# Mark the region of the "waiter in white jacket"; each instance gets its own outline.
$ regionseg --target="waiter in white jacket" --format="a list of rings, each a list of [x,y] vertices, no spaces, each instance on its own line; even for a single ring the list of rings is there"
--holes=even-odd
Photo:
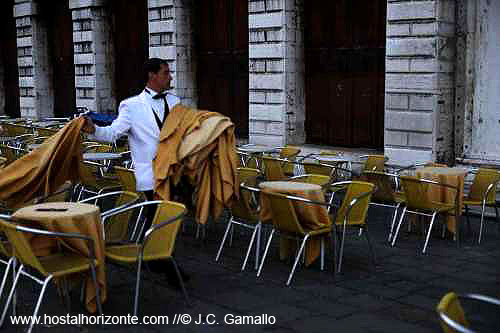
[[[97,141],[114,142],[122,136],[127,135],[135,172],[136,186],[137,191],[143,192],[148,200],[153,200],[154,181],[152,161],[156,155],[161,128],[170,110],[180,102],[179,98],[166,91],[171,88],[170,84],[172,79],[168,64],[165,59],[151,58],[145,62],[144,70],[147,77],[146,87],[140,94],[126,99],[120,103],[118,116],[110,126],[101,127],[94,125],[91,119],[87,117],[82,131],[92,135]],[[152,269],[165,271],[170,282],[178,286],[178,281],[171,279],[172,271],[164,261],[160,264],[152,265]],[[151,224],[156,209],[150,209],[147,214],[146,223]]]

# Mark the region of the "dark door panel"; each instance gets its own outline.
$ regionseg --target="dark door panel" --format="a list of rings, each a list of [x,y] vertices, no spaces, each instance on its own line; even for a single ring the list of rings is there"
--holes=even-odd
[[[198,68],[197,73],[198,107],[218,112],[230,117],[235,124],[236,136],[244,138],[248,137],[248,2],[244,0],[207,0],[196,2],[197,32],[197,60]]]
[[[383,146],[384,83],[385,73],[384,65],[385,59],[385,0],[362,1],[358,0],[340,0],[336,1],[320,2],[311,1],[305,2],[306,111],[306,139],[309,143],[355,147],[366,147],[379,148]]]

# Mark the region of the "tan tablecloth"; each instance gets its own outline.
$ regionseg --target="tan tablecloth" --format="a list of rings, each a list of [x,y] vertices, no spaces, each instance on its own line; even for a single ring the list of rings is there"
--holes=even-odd
[[[458,188],[458,208],[459,206],[458,214],[461,214],[463,207],[464,182],[467,171],[461,168],[439,167],[426,167],[421,169],[416,169],[416,175],[418,178],[436,181],[443,184],[454,186]],[[455,202],[456,191],[450,188],[434,185],[430,185],[428,191],[429,199],[438,202],[450,203],[450,204]],[[456,227],[456,216],[452,215],[447,215],[447,227],[450,232],[455,233]]]
[[[106,301],[106,289],[105,256],[105,245],[103,237],[103,229],[100,217],[100,211],[97,206],[83,203],[59,202],[53,202],[34,205],[25,207],[18,210],[13,214],[14,217],[26,220],[33,221],[33,227],[41,227],[47,230],[56,232],[77,233],[89,236],[94,242],[94,252],[99,263],[96,269],[97,278],[100,288],[101,302]],[[95,313],[96,309],[96,301],[95,303],[96,292],[90,274],[86,284],[86,306],[89,312]],[[54,238],[38,236],[31,240],[34,248],[37,249],[37,254],[44,255],[48,247],[54,246],[55,242]],[[75,251],[84,255],[89,255],[88,241],[76,239],[64,239],[63,244]],[[40,209],[67,209],[64,211],[40,211]]]
[[[317,202],[325,202],[324,195],[320,185],[288,181],[273,181],[271,182],[263,182],[259,184],[260,188],[264,191],[276,192],[298,196]],[[316,230],[332,224],[325,206],[315,205],[293,200],[293,204],[298,218],[303,228],[311,230]],[[310,265],[320,255],[320,242],[318,238],[311,238],[306,244],[306,266]],[[282,237],[280,244],[280,258],[283,260],[296,250],[296,242],[292,240]],[[272,220],[272,214],[270,204],[265,196],[261,196],[261,204],[260,219],[264,222]]]

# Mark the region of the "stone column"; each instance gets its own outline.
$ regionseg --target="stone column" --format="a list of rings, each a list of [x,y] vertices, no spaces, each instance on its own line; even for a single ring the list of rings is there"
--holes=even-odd
[[[417,1],[413,0],[399,1],[388,0],[387,11],[386,78],[385,134],[384,140],[385,153],[390,159],[391,163],[404,165],[416,162],[437,161],[454,161],[453,133],[454,101],[455,28],[455,0],[441,0]]]
[[[76,97],[76,103],[77,107],[84,107],[89,110],[99,112],[103,111],[108,112],[116,109],[116,99],[113,89],[114,61],[114,51],[113,42],[111,37],[110,14],[106,9],[106,0],[69,0],[69,7],[72,11],[75,73]]]
[[[249,99],[249,136],[250,142],[274,145],[283,145],[287,143],[302,143],[304,139],[304,117],[305,113],[304,92],[304,74],[302,30],[301,26],[300,15],[302,9],[301,1],[267,0],[249,1]]]
[[[47,30],[44,22],[37,17],[38,11],[38,7],[36,2],[32,0],[26,1],[16,0],[14,7],[14,16],[16,20],[19,76],[20,98],[20,109],[22,117],[37,118],[53,116],[53,110],[54,100],[52,82],[52,69],[49,64],[48,49]]]

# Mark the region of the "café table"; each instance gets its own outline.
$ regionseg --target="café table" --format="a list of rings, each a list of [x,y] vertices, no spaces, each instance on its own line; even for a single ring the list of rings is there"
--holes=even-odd
[[[251,155],[249,159],[254,158],[256,162],[256,166],[259,170],[260,169],[260,165],[259,158],[263,153],[266,153],[275,151],[275,148],[270,146],[258,144],[247,144],[236,148],[238,149],[237,150],[237,151]],[[248,162],[248,158],[246,161],[242,161],[244,162],[244,166],[246,166]]]
[[[30,222],[32,227],[40,227],[50,231],[70,233],[79,233],[90,237],[93,241],[95,256],[99,263],[96,268],[97,281],[100,287],[101,302],[104,303],[106,296],[105,250],[105,245],[103,236],[104,232],[101,222],[100,214],[100,210],[98,206],[83,203],[65,202],[50,202],[23,207],[15,212],[12,216]],[[53,238],[41,236],[35,236],[30,241],[36,253],[41,256],[50,254],[57,244],[57,240]],[[87,242],[79,239],[66,239],[60,242],[71,250],[87,256],[91,253]],[[96,308],[96,291],[90,276],[86,281],[86,306],[89,312],[95,313]]]
[[[83,154],[83,158],[84,160],[95,161],[99,161],[103,160],[107,161],[108,160],[119,159],[121,158],[121,154],[117,153],[110,153],[102,152],[100,153],[85,153]]]
[[[430,180],[456,187],[458,190],[458,213],[460,216],[463,208],[464,182],[467,171],[466,169],[454,167],[426,167],[415,170],[417,178]],[[450,188],[447,188],[443,186],[430,185],[427,194],[429,199],[438,202],[451,203],[455,202],[456,191]],[[456,234],[456,225],[458,216],[448,215],[447,218],[447,229],[454,234]]]
[[[287,181],[266,181],[259,184],[260,190],[265,191],[276,192],[305,198],[317,202],[325,202],[324,193],[320,185],[315,184]],[[325,206],[292,200],[292,203],[298,218],[304,228],[313,230],[322,228],[332,224]],[[305,252],[306,258],[306,266],[310,265],[320,254],[320,239],[313,238],[306,243],[306,248]],[[280,240],[280,257],[282,260],[295,253],[296,242],[287,238],[282,237]],[[261,201],[260,219],[264,222],[272,220],[272,213],[269,201],[265,197],[260,195]]]

